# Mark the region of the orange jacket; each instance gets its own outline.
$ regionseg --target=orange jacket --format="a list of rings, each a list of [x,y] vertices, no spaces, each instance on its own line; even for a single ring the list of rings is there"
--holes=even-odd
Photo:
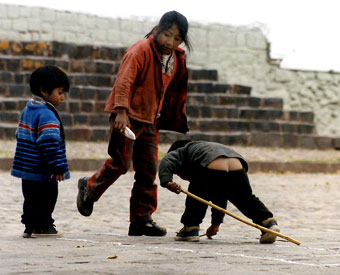
[[[175,131],[184,133],[188,131],[187,119],[185,109],[185,103],[187,95],[188,72],[186,66],[184,49],[178,48],[175,51],[177,62],[177,69],[173,78],[166,91],[164,91],[162,80],[162,72],[159,54],[153,41],[153,36],[148,37],[150,38],[139,41],[127,49],[120,65],[115,83],[106,103],[105,111],[110,113],[115,112],[115,108],[120,107],[125,107],[128,111],[128,116],[135,120],[147,123],[154,124],[156,120],[157,114],[161,115],[157,124],[159,129]],[[164,93],[165,93],[162,109],[159,112],[159,105]]]

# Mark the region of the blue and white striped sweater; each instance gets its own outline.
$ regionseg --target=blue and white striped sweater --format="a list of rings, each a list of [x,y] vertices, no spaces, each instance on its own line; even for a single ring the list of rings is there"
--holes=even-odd
[[[65,142],[61,135],[62,124],[58,119],[54,111],[52,111],[44,101],[35,99],[29,101],[26,106],[21,115],[18,127],[16,133],[17,145],[12,167],[11,174],[13,176],[28,180],[39,181],[50,181],[50,174],[61,174],[65,173],[66,178],[70,178],[66,156]]]

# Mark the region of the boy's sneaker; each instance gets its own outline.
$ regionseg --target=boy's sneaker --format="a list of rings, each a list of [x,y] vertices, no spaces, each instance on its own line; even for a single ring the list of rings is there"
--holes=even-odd
[[[262,233],[260,239],[260,243],[264,244],[269,243],[274,243],[276,240],[276,235],[272,233],[262,231]],[[274,218],[270,218],[262,222],[263,226],[267,228],[276,232],[280,232],[280,229],[275,219]]]
[[[31,238],[32,236],[32,232],[33,232],[32,228],[26,227],[22,236],[24,238]]]
[[[89,178],[87,177],[83,177],[85,178],[80,178],[78,181],[78,187],[77,204],[78,212],[84,216],[89,216],[92,214],[94,201],[93,201],[88,198],[86,200],[84,199],[85,197],[88,180]]]
[[[131,222],[130,225],[128,235],[131,236],[140,236],[144,235],[149,236],[165,236],[167,233],[166,229],[157,225],[156,222],[148,222],[144,223],[136,222]]]
[[[180,241],[195,242],[199,242],[199,226],[194,226],[188,227],[190,226],[184,226],[177,234],[175,238],[176,241]]]
[[[33,231],[31,235],[31,237],[59,237],[63,236],[63,233],[57,231],[54,224],[52,226],[44,228],[33,229]]]

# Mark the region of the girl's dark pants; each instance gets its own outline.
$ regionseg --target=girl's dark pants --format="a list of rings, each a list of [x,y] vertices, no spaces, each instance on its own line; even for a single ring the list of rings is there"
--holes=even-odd
[[[188,191],[196,195],[221,207],[226,209],[227,201],[229,201],[247,217],[251,219],[254,223],[258,224],[267,219],[273,217],[273,215],[267,208],[252,192],[252,191],[247,174],[244,169],[229,172],[213,170],[204,168],[196,174],[190,182]],[[205,216],[208,205],[187,196],[186,201],[186,207],[181,219],[182,223],[187,226],[197,226],[201,224]],[[221,223],[223,221],[224,213],[213,208],[212,209],[212,223],[217,224]]]
[[[32,229],[35,228],[47,228],[52,226],[54,222],[52,215],[57,201],[58,193],[58,185],[57,181],[47,182],[43,182],[24,180],[23,178],[22,183],[22,191],[24,198],[22,220],[21,222],[28,228]]]
[[[121,133],[113,129],[113,123],[116,115],[111,115],[110,121],[111,123],[111,135],[108,148],[108,152],[111,158],[107,159],[101,169],[91,177],[88,181],[87,191],[88,197],[96,202],[106,190],[110,186],[123,174],[127,173],[132,161],[135,172],[134,180],[135,179],[131,193],[130,202],[130,221],[143,222],[152,221],[151,215],[157,209],[157,186],[154,182],[156,177],[158,158],[158,131],[155,125],[147,124],[130,119],[131,128],[137,139],[134,141],[126,137]],[[119,199],[118,193],[115,199]]]

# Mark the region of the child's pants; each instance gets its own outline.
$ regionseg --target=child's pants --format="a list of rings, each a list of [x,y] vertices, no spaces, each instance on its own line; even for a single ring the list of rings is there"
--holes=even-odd
[[[258,224],[267,219],[273,217],[273,215],[267,208],[252,192],[252,191],[247,174],[244,169],[229,172],[212,170],[206,168],[199,172],[198,172],[190,182],[188,191],[225,209],[227,205],[227,201],[229,201],[247,217],[251,219],[254,223]],[[181,219],[182,223],[187,226],[197,226],[202,223],[206,213],[207,205],[188,196],[186,199],[186,207]],[[225,214],[212,207],[212,224],[220,224],[223,220]]]
[[[36,181],[22,180],[22,191],[24,198],[22,219],[21,222],[25,224],[26,228],[44,228],[52,226],[54,222],[52,215],[57,201],[58,193],[58,185],[57,181],[49,182],[40,182]]]
[[[113,129],[114,115],[110,117],[111,127],[111,135],[109,143],[108,152],[111,158],[107,159],[101,169],[91,177],[88,181],[87,193],[90,199],[97,201],[110,185],[114,183],[120,176],[128,171],[132,160],[135,173],[134,177],[135,181],[132,190],[130,200],[130,221],[145,222],[152,221],[151,215],[156,210],[157,204],[157,186],[154,182],[156,177],[158,157],[158,131],[154,125],[139,122],[130,119],[131,128],[137,139],[134,141],[126,137],[121,133]],[[119,194],[115,199],[119,200]]]

